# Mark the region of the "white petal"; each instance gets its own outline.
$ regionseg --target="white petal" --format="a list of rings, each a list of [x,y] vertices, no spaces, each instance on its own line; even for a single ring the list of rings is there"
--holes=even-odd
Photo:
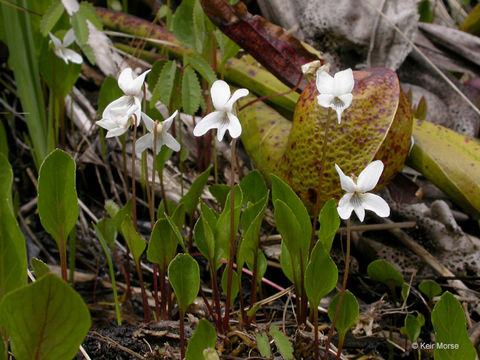
[[[339,176],[342,189],[347,192],[350,193],[356,191],[357,187],[351,177],[346,176],[337,164],[335,164],[335,168]]]
[[[382,161],[376,160],[371,163],[362,171],[358,177],[357,184],[357,188],[359,192],[364,193],[372,190],[376,186],[383,171],[384,167]]]
[[[108,131],[105,137],[108,138],[119,136],[123,134],[128,130],[128,126],[124,128],[120,127],[113,129]]]
[[[64,57],[64,61],[66,58],[68,62],[69,61],[76,64],[81,64],[83,61],[83,59],[81,55],[80,55],[76,52],[70,49],[64,49],[63,51]]]
[[[366,210],[370,210],[376,213],[378,216],[383,217],[388,217],[390,214],[390,209],[388,204],[384,199],[377,195],[369,193],[367,193],[362,196],[362,202],[363,206]]]
[[[194,136],[201,136],[205,134],[207,132],[212,129],[218,128],[222,122],[224,118],[225,114],[225,112],[221,111],[216,111],[209,114],[202,119],[195,127],[193,132]]]
[[[75,36],[73,28],[69,30],[68,30],[63,39],[63,46],[66,47],[70,46],[75,40]]]
[[[118,78],[118,85],[122,91],[126,94],[130,87],[132,82],[133,82],[133,72],[131,68],[125,68],[120,74]]]
[[[361,222],[363,222],[365,215],[365,208],[359,204],[355,204],[357,205],[354,208],[354,210],[357,216]]]
[[[59,48],[54,50],[55,55],[61,59],[68,65],[68,59],[64,52],[65,52],[66,49]]]
[[[146,114],[142,112],[141,114],[142,120],[145,125],[145,126],[149,132],[153,132],[154,121]]]
[[[118,124],[109,119],[103,119],[96,122],[97,125],[107,130],[110,130],[118,127]]]
[[[321,94],[317,96],[317,101],[319,105],[326,108],[330,108],[332,104],[334,97],[333,95],[329,94]]]
[[[142,96],[142,89],[145,79],[146,75],[152,70],[147,70],[140,75],[134,79],[130,85],[128,92],[124,92],[128,95],[136,96],[141,98]]]
[[[176,110],[172,115],[162,122],[162,126],[164,127],[165,131],[169,130],[173,122],[173,121],[177,115],[178,114],[178,110]]]
[[[54,48],[57,49],[61,47],[62,46],[62,42],[55,36],[51,33],[49,31],[49,35],[53,44]]]
[[[333,78],[326,72],[322,70],[318,70],[317,72],[316,81],[316,85],[317,89],[320,94],[332,94],[334,90],[334,78]]]
[[[228,129],[228,125],[222,122],[218,128],[217,133],[217,138],[220,143],[222,141],[225,134]]]
[[[246,89],[242,88],[235,91],[232,96],[228,101],[226,105],[226,106],[229,112],[232,108],[234,103],[239,99],[248,95],[249,93],[250,92]]]
[[[220,111],[225,110],[225,106],[228,101],[230,97],[230,88],[226,82],[222,80],[218,80],[213,83],[211,90],[211,96],[213,105],[215,109]]]
[[[345,220],[349,218],[350,218],[352,212],[354,208],[354,207],[350,200],[353,194],[349,193],[346,193],[340,200],[337,209],[337,211],[340,217]]]
[[[135,151],[138,155],[144,151],[148,148],[153,148],[153,141],[154,137],[153,134],[149,133],[139,138],[135,143]]]
[[[235,139],[239,137],[240,136],[242,132],[242,128],[239,119],[233,114],[229,112],[227,114],[229,120],[228,129],[229,132],[231,137]]]
[[[354,85],[354,82],[353,73],[351,69],[348,69],[338,72],[334,75],[334,86],[333,93],[334,95],[339,96],[343,94],[351,93],[353,89]]]
[[[340,95],[337,97],[342,101],[344,105],[343,106],[343,110],[344,110],[350,106],[352,102],[353,98],[353,95],[350,93],[346,94]]]
[[[168,133],[163,133],[161,136],[162,143],[174,151],[178,152],[179,151],[181,147],[180,145],[172,135]],[[158,144],[157,146],[157,154],[160,150]]]

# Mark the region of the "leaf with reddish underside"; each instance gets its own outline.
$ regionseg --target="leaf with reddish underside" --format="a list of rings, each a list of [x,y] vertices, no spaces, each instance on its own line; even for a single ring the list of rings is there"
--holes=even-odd
[[[230,5],[227,0],[200,0],[203,8],[208,17],[228,36],[289,87],[295,87],[302,75],[301,66],[315,60],[319,60],[316,56],[305,49],[299,40],[288,33],[282,28],[269,22],[261,16],[250,14],[243,3],[239,2],[235,5]],[[307,84],[305,79],[298,88],[303,89]]]

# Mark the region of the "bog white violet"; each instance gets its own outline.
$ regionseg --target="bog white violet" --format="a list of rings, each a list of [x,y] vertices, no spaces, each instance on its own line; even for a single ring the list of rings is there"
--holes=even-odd
[[[384,168],[382,161],[376,160],[371,163],[363,170],[355,181],[352,177],[346,176],[336,163],[335,167],[339,176],[342,189],[347,192],[340,200],[337,209],[339,216],[345,220],[350,218],[352,211],[358,216],[359,220],[363,222],[365,215],[365,210],[371,210],[381,217],[387,217],[390,213],[390,209],[386,201],[379,196],[368,192],[374,189],[378,182]]]
[[[316,84],[317,90],[321,94],[317,96],[317,101],[320,106],[327,108],[331,108],[336,111],[339,125],[341,122],[341,116],[343,111],[350,106],[353,98],[352,92],[354,85],[353,73],[351,69],[347,69],[336,73],[333,77],[321,69],[317,73]]]
[[[82,56],[76,52],[67,48],[75,41],[75,37],[73,29],[69,29],[65,35],[62,41],[51,33],[49,33],[50,38],[50,42],[53,46],[53,48],[55,55],[63,60],[67,64],[70,62],[77,64],[82,64],[83,60]]]
[[[102,119],[95,123],[107,130],[106,138],[114,137],[124,134],[133,123],[134,115],[136,118],[136,125],[138,126],[141,120],[141,100],[143,96],[142,89],[146,76],[150,71],[149,69],[137,77],[135,77],[131,68],[126,68],[120,73],[118,80],[118,85],[125,95],[110,103],[105,109],[102,115]]]
[[[136,143],[135,151],[139,154],[148,148],[152,149],[156,148],[156,155],[160,152],[162,146],[164,145],[175,151],[180,151],[180,145],[172,135],[168,133],[170,127],[178,112],[177,109],[172,115],[163,122],[153,121],[149,116],[142,112],[142,119],[149,133],[139,138]],[[154,147],[155,141],[156,139],[156,144]]]
[[[241,134],[242,130],[240,122],[237,116],[233,112],[233,105],[240,98],[248,95],[249,91],[243,88],[235,91],[231,97],[230,86],[224,80],[216,80],[211,87],[211,96],[213,105],[216,111],[213,112],[204,117],[196,126],[193,132],[196,137],[201,136],[211,129],[217,129],[217,138],[220,142],[222,140],[227,130],[232,138],[238,138]]]

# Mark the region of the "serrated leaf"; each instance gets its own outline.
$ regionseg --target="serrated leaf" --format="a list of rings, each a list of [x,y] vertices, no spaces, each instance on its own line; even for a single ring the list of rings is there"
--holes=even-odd
[[[151,107],[155,106],[156,102],[160,101],[168,107],[174,86],[175,76],[177,70],[175,61],[168,61],[163,67],[161,71],[152,93],[152,98],[150,104]]]
[[[198,176],[192,184],[189,190],[182,198],[180,202],[185,204],[185,209],[188,214],[193,215],[193,213],[196,209],[202,193],[205,186],[208,180],[212,167],[213,166],[209,166],[205,171]]]
[[[435,360],[454,360],[458,359],[467,360],[472,360],[476,358],[476,351],[468,335],[465,317],[464,310],[461,304],[451,293],[447,291],[442,296],[440,300],[435,306],[432,312],[431,319],[435,333],[435,337],[436,345],[434,353]],[[441,348],[438,344],[453,345],[453,349]]]
[[[356,298],[350,291],[346,290],[344,294],[342,302],[337,319],[335,326],[339,334],[339,338],[344,338],[346,334],[350,328],[357,321],[359,314],[359,307],[358,302]],[[328,314],[329,320],[333,322],[335,315],[339,298],[341,293],[338,293],[331,301],[328,308]]]
[[[89,34],[89,30],[87,24],[87,19],[85,15],[79,11],[74,13],[73,13],[71,17],[72,26],[74,30],[75,36],[78,42],[82,45],[86,44],[88,40]]]
[[[205,16],[201,5],[200,4],[199,0],[194,0],[193,9],[193,26],[195,38],[195,49],[197,53],[202,54],[205,41],[206,30],[205,23]]]
[[[278,350],[281,354],[284,360],[292,360],[294,359],[293,354],[293,347],[291,343],[287,337],[275,326],[271,326],[270,329],[270,334],[273,338],[276,346]]]
[[[59,149],[56,149],[46,157],[39,171],[38,188],[38,209],[41,223],[44,228],[54,239],[60,249],[65,248],[68,235],[75,225],[78,218],[79,212],[78,201],[76,189],[76,166],[74,161],[69,154]]]
[[[175,293],[179,307],[185,312],[188,307],[195,299],[198,294],[200,283],[200,275],[198,263],[188,254],[178,254],[171,262],[168,268],[168,276]]]
[[[103,30],[103,25],[102,20],[100,17],[92,4],[86,1],[81,1],[83,2],[80,2],[79,12],[94,25],[97,29],[102,30]]]
[[[327,253],[330,253],[333,241],[336,233],[340,225],[340,219],[338,215],[336,202],[334,199],[330,199],[325,203],[320,212],[319,217],[320,228],[318,234],[318,239],[323,245]]]
[[[257,347],[262,357],[267,358],[271,358],[271,352],[269,340],[267,333],[257,333],[256,335]]]
[[[185,56],[185,62],[193,67],[209,84],[211,86],[217,79],[216,75],[209,63],[203,58],[196,54],[191,54],[193,55]]]
[[[44,37],[48,36],[48,33],[52,31],[53,28],[57,23],[61,17],[64,11],[64,7],[61,1],[54,1],[48,8],[42,17],[40,24],[40,31]]]
[[[305,289],[311,308],[316,310],[322,298],[332,291],[336,286],[338,279],[338,270],[334,262],[324,248],[323,244],[318,241],[313,250],[305,272]],[[319,282],[319,274],[321,274],[321,279]]]
[[[404,282],[403,276],[388,262],[382,259],[379,259],[372,262],[368,265],[367,271],[368,275],[372,278],[372,280],[380,282],[386,285],[393,290],[393,287],[401,287]]]
[[[200,319],[196,329],[193,335],[188,342],[185,360],[205,360],[203,352],[206,348],[214,349],[216,344],[216,338],[217,336],[214,327],[205,319]]]
[[[128,247],[134,258],[135,263],[139,265],[140,258],[144,251],[146,247],[146,243],[143,239],[137,232],[135,229],[132,221],[130,215],[126,215],[121,223],[121,232],[123,237],[124,237]]]
[[[13,354],[17,360],[59,360],[72,359],[76,354],[90,327],[91,321],[90,314],[87,307],[81,297],[69,285],[53,274],[47,274],[35,282],[24,286],[8,294],[0,304],[0,321],[10,337]]]
[[[83,44],[81,49],[82,49],[83,54],[85,55],[90,63],[90,64],[95,65],[96,63],[96,59],[95,54],[92,47],[88,44]]]
[[[196,50],[196,38],[194,30],[193,16],[194,0],[183,0],[175,12],[172,19],[172,24],[174,36],[183,44],[187,46],[193,50]]]
[[[202,96],[201,89],[199,82],[194,70],[190,67],[186,67],[183,73],[182,82],[182,105],[185,113],[190,115],[194,115],[199,108],[201,96]]]
[[[35,273],[35,275],[37,280],[41,277],[51,272],[50,271],[50,270],[47,264],[46,264],[41,260],[34,257],[33,256],[30,260],[30,264]]]
[[[12,192],[13,174],[12,169],[6,157],[0,153],[0,300],[9,292],[27,283],[27,257],[25,241],[13,211],[12,199],[11,190]]]

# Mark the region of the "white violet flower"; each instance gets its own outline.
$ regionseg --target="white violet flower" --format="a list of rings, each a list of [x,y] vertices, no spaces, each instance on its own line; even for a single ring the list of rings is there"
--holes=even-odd
[[[67,48],[69,46],[75,41],[75,37],[73,29],[69,29],[65,35],[62,41],[56,37],[51,33],[49,33],[50,39],[51,37],[50,43],[53,44],[54,50],[55,55],[63,60],[67,64],[70,62],[77,64],[82,64],[83,60],[82,56],[76,52],[72,50]]]
[[[201,136],[211,129],[217,129],[217,137],[218,141],[222,140],[226,131],[228,130],[231,137],[234,138],[238,138],[242,132],[241,124],[238,118],[232,111],[234,103],[240,98],[248,95],[249,91],[243,88],[235,91],[231,97],[229,84],[222,80],[216,80],[211,87],[211,96],[213,105],[216,111],[213,112],[204,117],[196,126],[193,132],[196,137]]]
[[[344,110],[350,106],[353,98],[352,92],[354,85],[353,73],[351,69],[344,70],[337,73],[332,77],[326,72],[320,69],[317,73],[316,86],[320,94],[317,98],[317,101],[320,106],[327,108],[331,108],[336,111],[339,125],[341,122],[341,115]]]
[[[177,115],[178,111],[177,109],[172,115],[163,122],[153,121],[149,116],[142,112],[142,119],[149,133],[139,138],[136,143],[135,150],[138,154],[144,151],[148,148],[154,149],[154,144],[155,134],[156,132],[156,155],[160,152],[162,146],[164,145],[177,152],[181,149],[180,145],[172,135],[167,132],[171,126],[174,119]]]
[[[361,172],[356,181],[350,177],[346,176],[336,163],[335,167],[339,176],[342,189],[347,192],[340,200],[337,209],[339,216],[345,220],[349,218],[354,210],[360,221],[364,222],[365,210],[371,210],[381,217],[387,217],[390,213],[390,209],[386,201],[379,196],[367,192],[374,189],[378,182],[384,168],[382,161],[376,160],[371,163]]]
[[[133,116],[136,116],[136,125],[138,126],[141,120],[141,100],[143,96],[142,89],[146,76],[150,71],[149,69],[137,77],[134,78],[132,68],[126,68],[120,73],[118,80],[118,85],[125,95],[110,103],[103,112],[101,120],[96,122],[96,124],[108,130],[106,137],[107,138],[118,136],[124,134],[133,123]]]

